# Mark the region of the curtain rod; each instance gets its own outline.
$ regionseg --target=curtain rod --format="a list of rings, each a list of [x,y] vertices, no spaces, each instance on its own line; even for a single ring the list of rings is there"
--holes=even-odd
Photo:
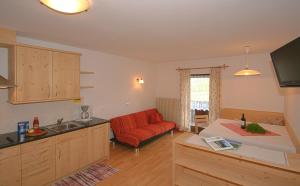
[[[199,67],[189,68],[177,68],[176,70],[178,71],[183,70],[187,70],[200,69],[204,69],[219,68],[224,68],[224,69],[229,67],[231,67],[225,64],[224,64],[220,66],[203,67]]]

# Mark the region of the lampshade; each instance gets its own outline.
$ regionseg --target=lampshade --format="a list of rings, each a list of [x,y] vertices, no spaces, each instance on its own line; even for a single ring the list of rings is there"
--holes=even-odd
[[[142,79],[138,81],[140,82],[138,83],[143,84],[144,82],[144,80]]]
[[[250,47],[249,46],[245,46],[245,51],[246,55],[245,56],[245,60],[246,64],[247,64],[245,68],[235,73],[234,72],[234,76],[248,76],[261,75],[261,73],[259,71],[251,69],[249,69],[248,64],[247,57],[250,50]]]
[[[82,12],[88,10],[90,5],[89,2],[89,0],[40,0],[41,3],[51,9],[67,14],[74,14]]]
[[[261,73],[259,71],[250,69],[246,67],[245,69],[239,71],[234,74],[236,76],[249,76],[260,75]]]

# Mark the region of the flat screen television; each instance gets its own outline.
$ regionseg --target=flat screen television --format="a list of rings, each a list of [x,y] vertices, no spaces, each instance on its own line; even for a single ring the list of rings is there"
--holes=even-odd
[[[298,37],[298,38],[294,40],[283,46],[271,53],[272,62],[275,69],[278,81],[279,81],[280,87],[300,87],[300,37]]]

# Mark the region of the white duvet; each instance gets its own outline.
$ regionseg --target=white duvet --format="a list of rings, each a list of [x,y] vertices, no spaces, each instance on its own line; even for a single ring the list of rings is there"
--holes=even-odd
[[[296,153],[296,149],[293,144],[288,134],[287,130],[285,126],[272,125],[268,124],[260,124],[262,127],[268,130],[276,133],[280,135],[281,136],[242,136],[234,132],[220,124],[221,123],[239,123],[239,121],[223,119],[219,119],[214,122],[214,123],[210,125],[205,129],[201,131],[199,135],[206,137],[219,136],[230,139],[238,141],[248,145],[252,145],[256,146],[270,149],[289,153]]]

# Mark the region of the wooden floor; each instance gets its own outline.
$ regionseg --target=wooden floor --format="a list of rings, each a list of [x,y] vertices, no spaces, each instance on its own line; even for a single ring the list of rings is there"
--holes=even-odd
[[[97,186],[139,186],[171,186],[172,168],[172,140],[182,134],[178,132],[174,132],[174,136],[167,134],[141,148],[139,153],[137,156],[134,152],[134,149],[122,145],[116,144],[116,148],[111,148],[110,160],[106,161],[106,163],[114,167],[119,169],[119,172],[112,176],[99,183]]]

